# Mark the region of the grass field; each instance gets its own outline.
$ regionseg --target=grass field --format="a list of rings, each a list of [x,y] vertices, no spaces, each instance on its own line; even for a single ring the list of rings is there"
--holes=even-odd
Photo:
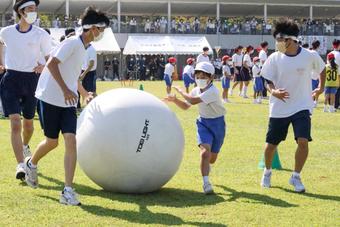
[[[294,163],[295,144],[291,128],[287,140],[279,146],[279,152],[284,170],[273,172],[272,188],[268,190],[262,189],[259,184],[263,172],[256,167],[261,158],[267,126],[268,110],[267,100],[264,105],[253,105],[251,99],[245,100],[235,96],[231,98],[232,104],[227,104],[227,135],[218,160],[212,169],[211,181],[215,187],[216,195],[206,196],[202,194],[202,182],[199,169],[199,156],[196,144],[195,128],[196,106],[185,112],[170,104],[171,109],[176,113],[182,124],[186,140],[184,158],[178,172],[164,188],[157,192],[144,195],[130,195],[105,192],[88,179],[78,166],[75,179],[75,187],[83,204],[80,208],[59,205],[59,194],[63,187],[63,144],[39,163],[40,187],[34,190],[15,180],[14,176],[16,164],[10,142],[9,120],[0,120],[0,226],[43,226],[133,226],[141,225],[148,226],[177,225],[192,226],[340,226],[340,113],[332,114],[322,112],[322,107],[317,108],[312,118],[314,140],[310,145],[310,155],[302,174],[302,178],[307,190],[305,194],[295,194],[288,182]],[[166,92],[162,82],[144,82],[144,90],[162,98]],[[30,145],[33,149],[43,138],[38,121],[35,121],[36,131]],[[120,83],[98,82],[99,92],[119,87]],[[138,88],[140,83],[135,83],[133,87]]]

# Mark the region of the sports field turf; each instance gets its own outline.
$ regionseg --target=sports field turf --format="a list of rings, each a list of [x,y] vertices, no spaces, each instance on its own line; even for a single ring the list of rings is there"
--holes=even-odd
[[[75,179],[75,188],[83,205],[79,207],[59,205],[59,194],[63,187],[64,174],[63,167],[63,141],[60,141],[60,147],[39,162],[39,189],[32,189],[17,181],[14,176],[16,164],[10,142],[9,120],[0,120],[0,226],[110,226],[135,226],[139,225],[150,226],[174,225],[195,226],[340,226],[340,113],[331,114],[322,112],[322,104],[317,108],[312,118],[312,135],[314,140],[310,145],[310,154],[301,177],[308,192],[304,194],[295,194],[288,182],[294,163],[295,144],[291,128],[287,141],[280,145],[279,152],[284,170],[273,172],[271,189],[262,189],[259,184],[263,172],[256,167],[261,158],[267,126],[268,104],[254,105],[251,99],[245,100],[235,96],[231,98],[232,104],[227,104],[227,135],[218,160],[212,169],[211,178],[216,194],[207,196],[202,193],[202,181],[199,169],[199,155],[196,143],[195,118],[197,117],[197,106],[184,112],[170,103],[171,110],[175,111],[183,127],[186,140],[184,158],[178,172],[168,184],[160,191],[144,195],[136,195],[116,194],[104,191],[89,180],[78,166]],[[144,82],[144,89],[160,98],[164,98],[165,90],[163,82]],[[36,130],[30,145],[33,150],[43,137],[38,121],[34,121]],[[119,82],[98,82],[99,93],[120,86]],[[138,88],[140,83],[135,82],[134,87]],[[215,83],[220,89],[220,82]],[[168,136],[165,129],[163,135]]]

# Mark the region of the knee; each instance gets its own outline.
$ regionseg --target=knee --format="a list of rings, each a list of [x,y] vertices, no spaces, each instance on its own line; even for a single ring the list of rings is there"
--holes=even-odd
[[[70,133],[66,133],[63,135],[65,143],[67,146],[74,146],[75,148],[76,144],[76,136],[74,134]]]
[[[299,149],[306,150],[308,150],[308,140],[303,138],[299,138],[298,137],[297,142]]]
[[[29,121],[31,122],[25,122],[24,120],[23,127],[24,131],[32,133],[34,131],[34,127],[33,122]]]
[[[205,148],[201,148],[201,157],[203,160],[208,159],[210,159],[211,155],[210,149]]]
[[[58,145],[58,139],[48,139],[47,138],[46,143],[50,148],[51,149],[55,149]]]
[[[11,119],[11,127],[12,133],[16,134],[19,133],[20,135],[22,127],[20,118],[14,118],[16,119]]]

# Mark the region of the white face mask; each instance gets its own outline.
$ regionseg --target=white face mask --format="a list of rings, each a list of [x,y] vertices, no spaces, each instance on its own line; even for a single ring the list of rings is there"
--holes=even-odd
[[[206,88],[208,84],[208,80],[206,79],[196,79],[195,81],[197,85],[200,89],[202,89]]]
[[[32,24],[36,21],[37,17],[37,12],[27,12],[26,15],[26,17],[24,17],[25,21],[29,24]]]
[[[104,36],[104,32],[100,32],[99,36],[95,37],[94,35],[94,41],[96,42],[100,41],[103,37]]]
[[[276,50],[277,50],[282,53],[285,53],[287,49],[286,47],[286,43],[283,41],[280,42],[276,41]]]

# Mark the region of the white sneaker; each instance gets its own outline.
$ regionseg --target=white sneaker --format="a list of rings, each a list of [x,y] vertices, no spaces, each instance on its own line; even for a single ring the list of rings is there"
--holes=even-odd
[[[226,99],[225,101],[226,103],[230,103],[232,102],[228,99]]]
[[[24,158],[31,157],[32,156],[31,151],[29,145],[25,146],[24,144],[23,148],[23,152]]]
[[[214,193],[212,185],[209,183],[205,183],[204,185],[203,183],[203,188],[204,192],[206,195],[211,194],[213,194]]]
[[[318,108],[317,107],[318,102],[316,101],[314,101],[314,108]]]
[[[303,193],[305,192],[305,188],[301,181],[301,178],[298,176],[293,176],[293,174],[289,180],[289,184],[293,185],[295,189],[295,191],[299,193]]]
[[[257,100],[258,104],[262,104],[262,99],[260,98]]]
[[[250,98],[246,95],[241,96],[246,99]]]
[[[258,104],[258,102],[255,98],[253,101],[253,104]]]
[[[226,99],[222,99],[222,103],[225,104],[226,104]]]
[[[23,180],[25,179],[25,175],[26,175],[24,167],[24,163],[19,163],[16,168],[16,179],[24,181]]]
[[[264,170],[264,171],[261,182],[261,186],[266,188],[270,188],[271,186],[271,178],[272,172],[270,172],[266,174],[266,170]]]
[[[37,188],[38,186],[38,181],[37,168],[31,168],[29,165],[29,163],[31,159],[32,158],[28,157],[25,160],[25,167],[26,175],[25,180],[28,186],[32,187],[33,188]]]
[[[328,110],[327,106],[324,106],[323,112],[329,112],[329,108]]]
[[[233,90],[229,90],[228,94],[231,96],[233,95]]]
[[[335,110],[334,106],[330,106],[329,108],[329,112],[332,113],[336,112],[336,108]]]
[[[82,205],[81,204],[78,199],[74,189],[68,190],[66,190],[64,189],[61,194],[60,199],[60,203],[62,204],[76,206]]]

